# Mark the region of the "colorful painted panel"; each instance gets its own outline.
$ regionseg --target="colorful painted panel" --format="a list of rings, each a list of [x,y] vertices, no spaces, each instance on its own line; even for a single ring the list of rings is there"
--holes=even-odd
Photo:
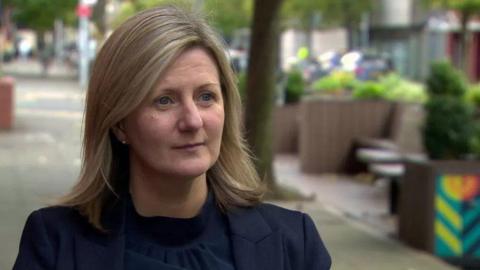
[[[434,231],[435,233],[435,252],[438,256],[445,257],[480,257],[480,175],[439,175],[436,182]]]

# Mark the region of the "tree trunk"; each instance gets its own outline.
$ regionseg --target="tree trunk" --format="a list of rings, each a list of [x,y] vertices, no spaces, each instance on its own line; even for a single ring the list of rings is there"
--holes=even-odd
[[[346,28],[347,36],[347,50],[350,51],[356,48],[355,44],[354,40],[355,42],[355,32],[352,27],[347,26]]]
[[[275,74],[277,65],[278,43],[278,18],[282,0],[256,0],[254,5],[254,15],[252,24],[251,43],[249,55],[249,63],[247,77],[247,96],[245,116],[246,130],[246,134],[248,142],[253,152],[257,158],[255,162],[259,175],[265,181],[270,191],[274,193],[277,189],[272,164],[273,157],[272,146],[272,110],[274,102],[275,90]]]
[[[347,50],[350,51],[356,49],[357,49],[358,45],[357,32],[356,30],[357,28],[355,23],[349,20],[348,20],[344,22],[344,27],[347,33]]]
[[[94,22],[98,30],[99,34],[103,37],[105,37],[106,32],[107,28],[105,17],[106,1],[107,0],[98,0],[93,9],[92,19]]]
[[[459,46],[460,54],[459,52],[460,57],[458,65],[458,68],[462,70],[467,78],[470,79],[469,66],[469,31],[467,27],[468,22],[470,19],[471,15],[468,13],[465,13],[461,14],[461,20],[460,39]]]

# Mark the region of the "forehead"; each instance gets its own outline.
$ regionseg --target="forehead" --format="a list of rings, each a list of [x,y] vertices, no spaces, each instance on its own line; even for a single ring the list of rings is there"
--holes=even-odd
[[[159,80],[159,84],[163,85],[187,83],[219,83],[219,72],[217,64],[212,55],[206,49],[199,47],[194,47],[182,52],[171,64],[165,71]]]

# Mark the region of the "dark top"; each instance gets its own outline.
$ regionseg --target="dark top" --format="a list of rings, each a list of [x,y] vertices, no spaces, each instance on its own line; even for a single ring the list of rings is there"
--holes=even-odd
[[[125,232],[126,215],[123,199],[108,206],[102,214],[102,223],[108,232],[101,232],[91,226],[85,217],[80,214],[75,208],[67,207],[48,207],[32,212],[28,218],[21,239],[18,256],[13,269],[20,270],[125,270],[126,239]],[[298,211],[293,211],[269,204],[260,204],[253,207],[239,207],[229,210],[226,214],[232,251],[236,270],[325,270],[330,269],[331,259],[317,231],[312,219],[307,215]]]
[[[198,270],[202,269],[215,270],[234,270],[227,220],[215,204],[214,197],[210,193],[199,214],[192,218],[148,217],[143,217],[137,213],[130,197],[128,199],[127,204],[125,233],[126,237],[125,259],[125,270],[147,270]]]

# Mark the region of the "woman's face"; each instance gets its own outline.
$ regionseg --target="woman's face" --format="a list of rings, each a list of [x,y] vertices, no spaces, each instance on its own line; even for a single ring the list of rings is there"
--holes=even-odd
[[[127,142],[130,149],[130,158],[132,169],[139,169],[144,173],[177,178],[190,178],[202,175],[215,163],[219,155],[224,123],[224,105],[217,67],[214,60],[204,49],[196,47],[183,52],[164,73],[154,91],[141,106],[125,119],[117,130],[119,139]]]

